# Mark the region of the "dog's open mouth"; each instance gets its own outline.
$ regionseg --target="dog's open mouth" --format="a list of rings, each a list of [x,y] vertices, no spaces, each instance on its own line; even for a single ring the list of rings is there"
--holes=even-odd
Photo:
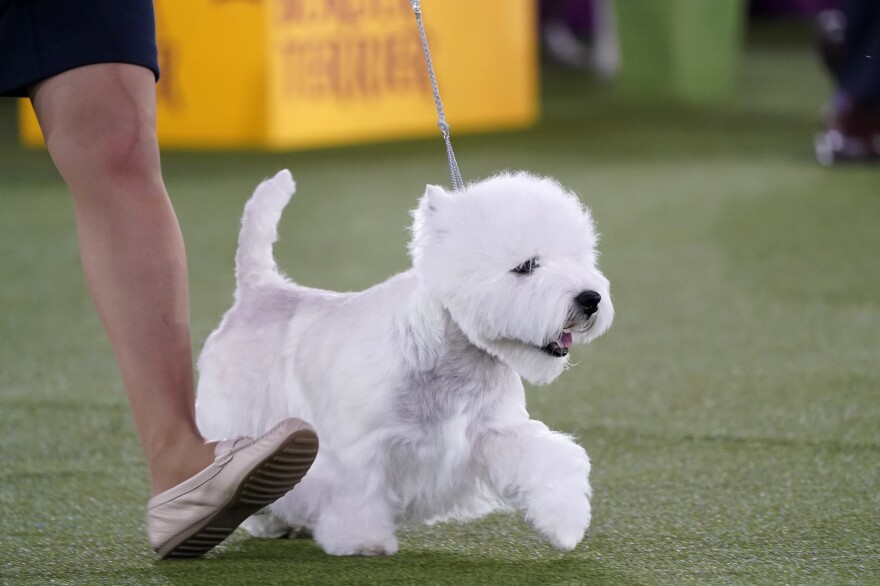
[[[567,355],[572,344],[572,336],[570,332],[564,331],[557,338],[541,348],[541,350],[550,355],[556,357],[563,357]]]

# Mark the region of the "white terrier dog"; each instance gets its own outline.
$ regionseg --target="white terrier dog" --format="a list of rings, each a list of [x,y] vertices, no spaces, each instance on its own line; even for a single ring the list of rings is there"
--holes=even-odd
[[[236,261],[237,289],[233,306],[207,341],[199,362],[198,423],[208,438],[259,434],[283,418],[296,416],[313,424],[322,444],[313,466],[299,486],[243,525],[253,535],[278,538],[299,527],[309,530],[326,553],[336,555],[388,555],[397,551],[396,527],[417,522],[473,518],[498,509],[517,509],[560,550],[570,551],[581,541],[590,521],[589,458],[573,440],[528,417],[521,376],[538,385],[554,380],[566,367],[570,345],[589,341],[605,332],[614,318],[607,280],[597,268],[593,223],[587,208],[555,181],[522,173],[502,174],[453,193],[429,185],[415,212],[410,246],[413,268],[361,293],[342,293],[313,289],[292,282],[278,271],[272,252],[280,217],[296,186],[287,170],[260,185],[245,208]]]

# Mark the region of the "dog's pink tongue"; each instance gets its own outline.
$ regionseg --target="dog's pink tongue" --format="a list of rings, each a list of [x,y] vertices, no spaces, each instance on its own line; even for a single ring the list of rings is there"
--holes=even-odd
[[[564,349],[568,349],[572,344],[572,337],[571,333],[563,332],[557,340],[557,345]]]

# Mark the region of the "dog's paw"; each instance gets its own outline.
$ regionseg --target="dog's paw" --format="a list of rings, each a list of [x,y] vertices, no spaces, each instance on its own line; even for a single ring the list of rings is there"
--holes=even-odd
[[[288,524],[273,515],[261,513],[251,516],[242,523],[241,527],[253,537],[271,539],[276,539],[288,536],[291,528]]]
[[[551,544],[561,551],[565,552],[572,551],[584,537],[586,528],[578,526],[569,526],[567,527],[557,527],[542,532],[547,537]]]
[[[530,516],[534,527],[541,533],[558,549],[565,552],[573,550],[583,538],[590,523],[591,513],[589,500],[583,496],[568,502],[546,502],[541,506],[535,507]]]
[[[385,556],[395,554],[398,550],[398,542],[395,536],[391,536],[370,538],[355,543],[344,540],[332,541],[325,540],[319,544],[326,554],[340,556]]]

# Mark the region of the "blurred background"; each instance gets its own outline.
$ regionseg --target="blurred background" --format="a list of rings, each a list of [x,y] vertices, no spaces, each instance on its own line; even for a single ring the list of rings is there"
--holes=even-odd
[[[583,91],[585,100],[599,92],[599,83],[616,89],[615,97],[651,103],[660,101],[705,108],[745,98],[743,56],[749,36],[781,38],[798,34],[816,48],[816,64],[825,63],[828,79],[853,87],[870,83],[876,113],[878,67],[853,66],[851,54],[868,61],[879,43],[862,37],[879,36],[875,5],[863,0],[736,0],[709,2],[698,0],[540,0],[487,0],[476,3],[426,1],[426,25],[449,119],[457,133],[531,127],[552,108],[542,108],[541,90],[553,87],[547,73],[568,71],[571,79],[593,80],[598,87]],[[398,0],[359,2],[288,1],[281,2],[194,0],[185,4],[159,0],[155,3],[162,75],[158,87],[160,140],[163,146],[203,149],[305,149],[436,135],[430,82],[409,3]],[[41,144],[40,130],[26,100],[21,103],[22,140],[31,147]],[[868,143],[876,131],[876,114],[866,121]],[[846,8],[857,25],[846,28]],[[830,90],[823,101],[834,104]]]
[[[573,353],[574,366],[548,388],[527,388],[530,414],[578,438],[593,458],[594,520],[586,544],[562,559],[515,517],[500,516],[475,524],[405,532],[400,555],[365,567],[357,560],[326,560],[311,543],[256,542],[239,535],[220,548],[213,565],[156,565],[142,541],[141,513],[148,483],[116,366],[82,279],[70,197],[40,143],[27,103],[0,100],[0,504],[4,505],[0,566],[11,583],[114,582],[247,583],[255,577],[290,579],[280,561],[298,558],[297,578],[314,583],[585,583],[876,584],[880,579],[877,488],[880,484],[880,172],[874,113],[842,99],[840,57],[846,26],[835,0],[508,0],[423,0],[423,12],[458,159],[466,182],[509,168],[557,177],[591,207],[601,235],[602,268],[611,281],[618,317],[607,336]],[[298,192],[282,220],[276,254],[282,268],[302,284],[358,291],[406,269],[409,214],[428,183],[449,184],[447,162],[411,14],[406,2],[156,1],[163,74],[158,90],[165,179],[187,240],[195,352],[232,303],[233,259],[241,208],[258,181],[286,167],[297,177]]]

